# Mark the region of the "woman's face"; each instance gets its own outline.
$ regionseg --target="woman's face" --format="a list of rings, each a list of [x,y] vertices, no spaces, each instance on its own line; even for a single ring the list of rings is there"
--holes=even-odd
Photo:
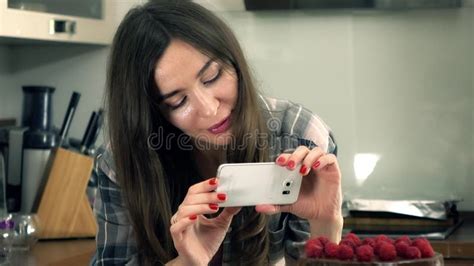
[[[228,69],[221,63],[212,60],[190,45],[180,40],[172,40],[157,64],[154,75],[154,79],[162,97],[161,110],[170,123],[194,139],[207,143],[221,145],[229,143],[232,137],[230,121],[230,117],[237,100],[237,78],[234,69]]]

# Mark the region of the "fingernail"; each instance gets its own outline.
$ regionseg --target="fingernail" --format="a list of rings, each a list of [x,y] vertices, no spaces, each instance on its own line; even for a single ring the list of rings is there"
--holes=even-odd
[[[277,161],[278,164],[284,164],[285,160],[285,158],[283,157],[279,157]]]
[[[192,220],[196,220],[197,219],[197,215],[192,215],[188,217],[190,218],[188,219]]]
[[[216,178],[213,178],[209,180],[209,184],[212,185],[216,185],[217,181]]]
[[[287,165],[289,169],[293,169],[295,166],[295,162],[291,160],[290,160]]]
[[[210,203],[209,205],[210,209],[215,210],[217,210],[219,208],[218,204],[214,203]]]
[[[223,201],[226,200],[226,194],[218,193],[220,194],[217,194],[218,199]]]
[[[307,169],[308,168],[304,165],[302,165],[300,169],[300,174],[304,175],[306,173]]]
[[[314,163],[312,167],[313,169],[317,169],[319,167],[320,163],[319,161],[318,161]]]

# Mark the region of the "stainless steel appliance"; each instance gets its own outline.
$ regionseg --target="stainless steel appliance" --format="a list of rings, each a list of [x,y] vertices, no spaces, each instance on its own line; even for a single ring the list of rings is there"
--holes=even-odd
[[[0,128],[0,152],[3,155],[5,168],[4,169],[4,174],[6,178],[6,196],[7,208],[9,212],[17,212],[20,210],[21,188],[21,180],[23,149],[23,133],[27,128],[10,125]]]
[[[37,195],[45,175],[45,169],[48,162],[51,150],[56,144],[58,136],[54,129],[52,122],[52,95],[55,89],[51,87],[39,86],[23,86],[24,98],[22,120],[22,126],[28,128],[23,135],[22,169],[21,192],[21,213],[28,213],[34,212],[34,206]]]
[[[53,147],[64,146],[66,149],[69,145],[67,134],[80,98],[80,93],[73,92],[60,132],[52,124],[52,96],[55,89],[51,87],[41,86],[23,86],[24,95],[21,126],[15,126],[14,120],[10,125],[0,124],[0,155],[3,155],[6,171],[2,171],[7,177],[7,206],[8,212],[13,212],[32,213],[36,212],[38,202],[47,178],[47,169]],[[93,135],[88,142],[88,146],[96,140]]]

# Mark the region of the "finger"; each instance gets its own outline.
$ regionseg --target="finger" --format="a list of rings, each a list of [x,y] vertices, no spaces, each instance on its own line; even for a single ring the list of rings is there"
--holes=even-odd
[[[320,170],[332,165],[337,164],[337,157],[333,154],[326,154],[318,158],[319,164],[315,170]]]
[[[286,165],[288,161],[288,158],[292,155],[288,153],[284,153],[280,154],[277,158],[276,161],[275,161],[277,165],[283,166],[287,166]]]
[[[183,231],[184,231],[192,225],[198,220],[198,216],[196,215],[192,215],[178,220],[177,221],[174,225],[173,223],[170,228],[170,232],[174,240],[175,245],[182,241],[181,236]]]
[[[311,170],[312,169],[317,169],[319,166],[320,162],[318,161],[320,157],[324,155],[325,153],[321,148],[317,147],[315,147],[308,153],[304,159],[300,169],[300,173],[304,176],[308,174]]]
[[[227,197],[225,193],[221,192],[203,192],[205,193],[192,194],[188,194],[184,200],[182,204],[183,205],[192,205],[201,204],[218,203],[225,202],[225,201]]]
[[[226,207],[221,213],[217,218],[224,220],[228,220],[230,219],[239,212],[240,212],[241,208],[242,207]]]
[[[335,171],[339,172],[339,174],[326,175],[318,175],[326,180],[337,183],[340,183],[341,174],[340,174],[340,170],[338,165],[337,158],[334,154],[327,154],[319,158],[320,165],[317,167],[316,172],[318,173],[324,171]],[[326,178],[324,177],[330,177],[330,179]]]
[[[214,225],[219,227],[224,228],[227,230],[231,222],[233,217],[241,210],[241,207],[227,207],[223,209],[223,210],[218,216],[214,218],[208,219],[204,216],[200,217],[203,219],[206,219],[206,221],[211,221]]]
[[[262,204],[260,205],[256,205],[255,208],[256,211],[262,213],[270,215],[282,212],[290,212],[290,205],[276,205],[266,204]]]
[[[195,184],[188,188],[188,194],[195,194],[213,191],[214,190],[217,188],[218,180],[218,178],[214,177],[209,179]]]
[[[210,203],[208,204],[184,205],[180,205],[180,206],[177,213],[176,214],[177,220],[193,215],[199,215],[216,213],[219,209],[219,205],[215,203]]]
[[[309,152],[310,150],[305,146],[299,146],[291,155],[288,159],[287,165],[286,165],[289,170],[291,170],[295,169],[295,167],[302,163],[303,160]]]

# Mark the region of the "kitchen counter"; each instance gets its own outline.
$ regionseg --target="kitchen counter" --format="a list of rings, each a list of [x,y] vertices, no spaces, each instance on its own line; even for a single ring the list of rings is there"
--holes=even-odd
[[[72,239],[70,240],[41,240],[35,245],[31,251],[25,252],[16,252],[12,254],[13,256],[11,265],[35,265],[40,266],[44,265],[53,266],[60,266],[64,265],[73,266],[81,266],[88,265],[94,253],[96,248],[94,239]]]
[[[71,240],[43,240],[38,242],[33,249],[25,254],[17,253],[12,262],[12,265],[49,265],[53,266],[58,265],[87,265],[95,251],[95,239],[73,239]],[[474,265],[474,212],[465,212],[460,214],[464,220],[463,224],[457,229],[445,240],[432,240],[431,242],[435,250],[443,254],[445,261],[445,265]]]
[[[464,221],[462,225],[458,228],[445,240],[431,241],[433,248],[437,251],[443,254],[447,261],[460,259],[459,263],[468,263],[468,265],[474,265],[474,212],[463,212],[460,216]]]

